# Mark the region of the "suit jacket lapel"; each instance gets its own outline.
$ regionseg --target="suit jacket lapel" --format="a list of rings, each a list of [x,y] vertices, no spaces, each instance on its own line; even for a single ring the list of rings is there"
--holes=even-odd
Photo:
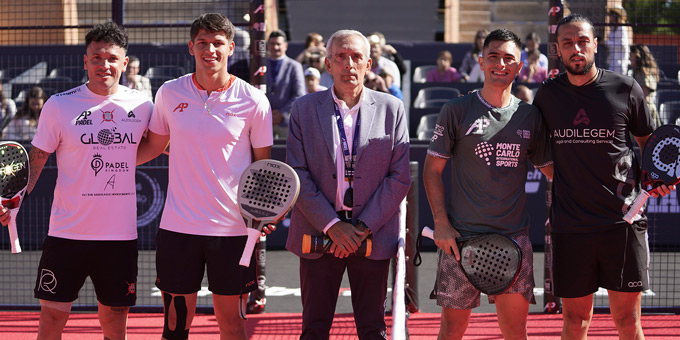
[[[357,153],[357,161],[360,159],[362,151],[368,144],[376,114],[376,109],[375,100],[371,92],[366,88],[364,88],[365,93],[363,102],[360,110],[361,118],[361,122],[359,134],[359,141]]]
[[[336,154],[334,146],[334,135],[333,124],[335,124],[334,115],[334,101],[329,88],[319,100],[319,104],[317,107],[317,116],[322,133],[330,154],[334,163],[336,160]]]

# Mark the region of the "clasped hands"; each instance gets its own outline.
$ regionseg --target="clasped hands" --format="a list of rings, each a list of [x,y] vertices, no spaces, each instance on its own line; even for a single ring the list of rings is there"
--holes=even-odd
[[[330,248],[331,253],[338,258],[344,258],[357,251],[361,245],[361,243],[371,234],[370,230],[360,225],[355,225],[345,222],[339,221],[334,224],[328,229],[327,234],[333,242]]]

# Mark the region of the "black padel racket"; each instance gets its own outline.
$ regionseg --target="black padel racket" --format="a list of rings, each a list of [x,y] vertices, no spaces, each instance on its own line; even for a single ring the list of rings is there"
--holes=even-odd
[[[646,191],[643,189],[630,207],[623,219],[629,223],[632,223],[637,215],[641,214],[647,200],[651,195],[657,191],[657,187],[663,184],[668,185],[675,185],[680,183],[680,127],[673,125],[664,125],[654,131],[647,141],[642,154],[642,187],[652,186],[652,190]]]
[[[499,295],[507,291],[516,281],[520,273],[522,254],[519,245],[513,240],[503,235],[494,233],[487,233],[466,237],[457,238],[461,256],[460,263],[466,276],[472,285],[481,292],[488,295]],[[426,226],[422,232],[423,236],[434,239],[434,231]]]
[[[1,205],[9,209],[11,218],[8,226],[11,249],[11,253],[20,253],[21,249],[17,231],[16,220],[19,209],[25,195],[29,181],[29,160],[27,152],[22,145],[16,142],[8,141],[0,142],[0,187]]]
[[[300,184],[297,174],[291,166],[279,161],[268,159],[254,162],[245,170],[239,182],[238,201],[241,213],[247,223],[248,239],[241,258],[239,264],[245,267],[249,266],[254,247],[261,233],[262,228],[267,224],[276,223],[290,210],[298,197]]]

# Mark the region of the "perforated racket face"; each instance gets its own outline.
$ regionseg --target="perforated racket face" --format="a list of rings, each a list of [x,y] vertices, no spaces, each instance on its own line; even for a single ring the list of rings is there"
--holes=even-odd
[[[28,185],[29,171],[29,161],[27,153],[21,144],[13,142],[0,142],[0,195],[4,198],[11,198],[26,187]]]
[[[497,295],[503,293],[513,284],[517,277],[520,269],[521,261],[521,250],[515,241],[499,234],[484,234],[465,241],[461,250],[461,264],[468,278],[472,285],[482,292],[488,295]]]
[[[239,185],[239,203],[242,214],[257,220],[274,220],[286,213],[295,202],[299,192],[299,180],[297,175],[293,169],[285,163],[274,160],[261,160],[251,164],[242,175]]]
[[[680,127],[673,125],[665,125],[658,128],[649,138],[643,152],[642,167],[645,174],[644,179],[645,184],[671,184],[676,182],[680,176]]]

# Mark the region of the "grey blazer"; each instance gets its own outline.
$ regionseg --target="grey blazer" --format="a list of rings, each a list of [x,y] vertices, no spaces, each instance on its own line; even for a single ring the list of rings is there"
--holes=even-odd
[[[387,259],[395,256],[398,244],[400,204],[406,195],[410,186],[409,153],[409,138],[403,102],[393,96],[364,88],[365,93],[360,111],[361,121],[355,170],[353,222],[360,220],[366,223],[373,235],[373,250],[370,259]],[[286,149],[287,161],[298,173],[301,183],[300,195],[293,209],[286,247],[290,251],[301,257],[312,259],[319,258],[322,254],[302,254],[302,239],[304,234],[323,235],[323,229],[337,214],[334,207],[337,188],[336,175],[336,153],[333,147],[334,101],[330,90],[305,95],[293,103]]]

